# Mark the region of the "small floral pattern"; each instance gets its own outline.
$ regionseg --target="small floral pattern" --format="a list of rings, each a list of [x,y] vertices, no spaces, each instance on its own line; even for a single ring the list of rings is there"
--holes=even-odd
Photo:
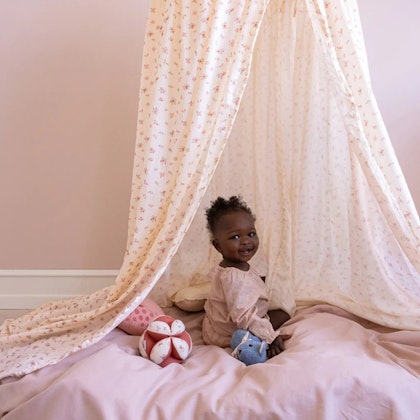
[[[273,308],[280,306],[292,313],[297,305],[322,301],[335,305],[380,324],[420,330],[420,222],[393,150],[371,90],[356,0],[167,0],[152,0],[144,49],[127,250],[116,284],[86,297],[49,303],[18,319],[5,321],[0,330],[0,377],[25,374],[57,362],[73,352],[97,342],[131,313],[149,293],[159,298],[200,278],[217,257],[204,230],[204,208],[218,195],[241,194],[256,213],[261,245],[260,255],[252,261],[265,274]]]

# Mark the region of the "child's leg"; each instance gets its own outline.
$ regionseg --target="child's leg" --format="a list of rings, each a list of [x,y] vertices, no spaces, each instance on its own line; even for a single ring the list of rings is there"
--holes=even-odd
[[[271,323],[272,325],[275,330],[277,329],[283,324],[290,319],[290,316],[286,312],[281,309],[275,309],[277,310],[272,310],[268,311],[268,315]]]

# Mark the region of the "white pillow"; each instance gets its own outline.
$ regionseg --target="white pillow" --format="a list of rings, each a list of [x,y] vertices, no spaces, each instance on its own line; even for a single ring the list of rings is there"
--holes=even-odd
[[[182,289],[176,293],[171,297],[172,302],[179,308],[185,311],[190,312],[195,312],[204,310],[204,305],[208,297],[211,283],[208,282],[198,284],[189,286]]]

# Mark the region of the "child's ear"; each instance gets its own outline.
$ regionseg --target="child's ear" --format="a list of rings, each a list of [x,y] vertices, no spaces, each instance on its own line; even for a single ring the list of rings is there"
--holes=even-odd
[[[217,240],[212,240],[212,244],[215,248],[217,251],[221,253],[221,249],[219,244]]]

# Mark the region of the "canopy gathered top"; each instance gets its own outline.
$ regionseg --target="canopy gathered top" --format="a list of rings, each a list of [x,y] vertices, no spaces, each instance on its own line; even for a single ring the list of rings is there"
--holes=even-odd
[[[298,306],[326,302],[379,324],[402,329],[420,330],[420,221],[380,115],[371,87],[363,37],[356,0],[242,0],[166,1],[152,0],[144,45],[141,85],[126,255],[115,284],[86,297],[48,303],[15,320],[7,320],[0,329],[0,377],[25,374],[61,360],[71,353],[95,343],[119,324],[150,293],[159,300],[186,285],[195,277],[203,275],[216,258],[205,231],[204,208],[217,196],[242,195],[256,215],[261,247],[256,263],[266,277],[272,307],[281,307],[292,315]]]

